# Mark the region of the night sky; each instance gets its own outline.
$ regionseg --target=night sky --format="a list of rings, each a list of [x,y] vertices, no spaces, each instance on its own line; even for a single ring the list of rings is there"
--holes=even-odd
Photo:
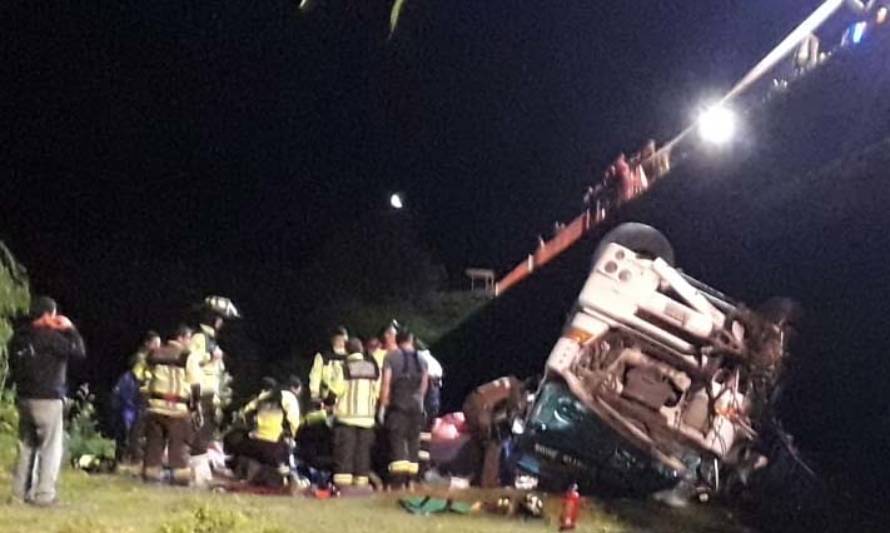
[[[266,323],[256,344],[278,357],[294,336],[308,335],[291,307],[295,300],[307,314],[315,296],[292,294],[284,280],[306,267],[330,239],[385,213],[389,192],[404,191],[412,223],[456,281],[467,265],[506,269],[525,255],[554,220],[576,215],[592,168],[601,169],[609,159],[651,137],[664,141],[687,125],[703,98],[722,94],[819,3],[814,0],[611,1],[519,2],[409,0],[394,37],[387,41],[390,2],[320,1],[318,9],[301,15],[295,1],[131,1],[75,4],[10,0],[0,10],[0,236],[28,268],[36,292],[53,293],[82,328],[97,364],[92,377],[107,381],[146,328],[168,325],[188,304],[210,292],[233,296],[248,316]]]
[[[247,261],[278,260],[298,266],[329,233],[350,222],[350,213],[381,208],[389,190],[402,190],[425,221],[429,237],[449,268],[458,269],[471,263],[498,268],[522,255],[536,234],[554,219],[575,212],[588,168],[650,136],[665,138],[687,122],[701,96],[722,92],[813,7],[814,1],[612,2],[461,2],[409,1],[396,36],[387,44],[388,3],[329,1],[312,13],[300,14],[294,2],[227,2],[120,2],[46,5],[32,2],[6,2],[2,8],[3,217],[0,234],[30,267],[36,286],[82,263],[95,250],[121,246],[128,261],[167,253],[191,261],[220,253]]]
[[[93,361],[86,378],[107,386],[146,328],[172,325],[182,310],[208,292],[233,296],[248,317],[255,350],[272,359],[285,355],[294,338],[312,336],[302,321],[324,295],[325,276],[311,280],[316,292],[301,292],[303,272],[335,236],[358,234],[356,224],[374,232],[376,219],[394,222],[385,202],[392,191],[404,191],[409,212],[402,214],[458,283],[466,266],[491,267],[503,272],[524,256],[554,221],[576,215],[591,172],[650,137],[666,141],[688,124],[702,99],[722,94],[820,2],[816,0],[469,1],[409,0],[393,39],[387,40],[390,2],[321,0],[315,11],[301,15],[295,1],[242,2],[230,0],[79,3],[12,0],[0,3],[0,220],[0,237],[28,268],[35,292],[54,294],[85,334]],[[815,372],[803,397],[841,406],[824,417],[799,418],[804,440],[836,456],[834,471],[844,471],[846,456],[864,472],[886,449],[888,399],[879,382],[860,385],[870,375],[887,377],[890,366],[875,366],[887,289],[877,282],[861,283],[885,262],[850,239],[836,252],[838,262],[856,273],[858,285],[831,294],[831,311],[813,322],[836,336],[820,340],[820,357],[833,358],[847,345],[845,333],[831,329],[838,319],[856,336],[855,366],[827,365],[838,374]],[[671,236],[693,273],[745,297],[766,290],[821,288],[798,296],[818,309],[825,287],[844,283],[840,266],[824,277],[818,264],[795,278],[800,257],[819,247],[818,231],[797,240],[794,215],[783,220],[773,239],[767,222],[747,236],[734,229],[769,211],[750,200],[723,230],[730,238],[711,248],[706,229],[663,208],[689,197],[703,219],[732,211],[733,202],[746,198],[745,184],[734,185],[735,196],[708,210],[708,202],[722,197],[721,183],[690,182],[655,196],[639,213],[673,231]],[[548,291],[546,278],[487,314],[528,321],[537,289],[559,305],[571,300],[575,276],[552,271],[550,281],[561,280],[559,291]],[[537,369],[568,307],[550,311],[534,340],[535,354],[521,355],[524,367]],[[743,265],[788,241],[791,252],[751,274]],[[848,220],[857,220],[855,204],[825,215],[839,239]],[[848,435],[869,436],[869,416],[884,436],[859,452]],[[847,311],[848,298],[863,298],[866,333]],[[814,142],[834,142],[832,127],[810,133]],[[863,223],[857,231],[884,242],[875,225]],[[882,208],[866,196],[859,197],[878,218]],[[846,406],[856,406],[864,418],[848,420]],[[470,325],[463,328],[487,339],[491,331]],[[823,213],[810,197],[806,213]],[[756,141],[745,154],[757,160]],[[828,390],[852,400],[837,403]],[[876,475],[865,486],[881,486]]]

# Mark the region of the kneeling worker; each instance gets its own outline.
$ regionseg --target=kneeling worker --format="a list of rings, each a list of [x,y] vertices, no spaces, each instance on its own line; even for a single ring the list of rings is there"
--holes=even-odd
[[[145,431],[146,437],[146,446],[143,471],[143,478],[147,481],[159,482],[162,478],[163,456],[166,448],[168,457],[168,465],[173,471],[174,484],[188,485],[192,477],[189,465],[189,440],[191,436],[193,425],[200,425],[203,414],[200,409],[200,391],[202,376],[199,354],[189,352],[188,346],[193,330],[181,325],[162,347],[152,351],[146,359],[151,375],[147,386],[148,401]]]
[[[341,490],[350,486],[363,489],[369,488],[369,476],[371,469],[371,451],[375,437],[374,429],[379,391],[379,382],[380,370],[373,358],[364,354],[361,340],[354,338],[348,341],[346,346],[349,354],[343,363],[334,367],[330,384],[331,391],[337,399],[334,409],[334,453],[335,469],[334,482]]]
[[[257,398],[250,402],[240,412],[245,421],[251,420],[252,431],[234,430],[224,437],[225,450],[239,459],[253,460],[264,466],[275,468],[279,474],[278,481],[290,472],[290,456],[293,446],[293,441],[299,429],[301,412],[298,399],[302,389],[302,382],[297,376],[291,376],[285,385],[281,386],[271,383]]]
[[[499,486],[500,454],[503,441],[510,431],[509,427],[515,417],[526,409],[525,387],[523,383],[513,376],[507,376],[479,386],[464,400],[463,411],[468,425],[478,448],[482,455],[482,465],[478,481],[482,488],[493,488]]]

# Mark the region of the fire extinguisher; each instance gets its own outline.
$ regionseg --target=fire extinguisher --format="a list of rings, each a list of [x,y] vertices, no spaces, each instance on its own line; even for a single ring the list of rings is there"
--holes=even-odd
[[[580,496],[576,482],[568,490],[565,494],[562,501],[562,510],[560,518],[560,525],[559,530],[563,531],[575,529],[580,508]]]

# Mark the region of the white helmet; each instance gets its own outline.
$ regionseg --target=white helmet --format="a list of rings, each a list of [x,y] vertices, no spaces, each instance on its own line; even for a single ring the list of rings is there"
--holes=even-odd
[[[209,296],[204,299],[204,305],[210,310],[218,314],[225,319],[234,319],[242,317],[232,301],[228,298],[220,296]]]

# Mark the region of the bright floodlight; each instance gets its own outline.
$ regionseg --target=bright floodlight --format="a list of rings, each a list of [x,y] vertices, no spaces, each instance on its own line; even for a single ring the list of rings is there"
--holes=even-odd
[[[390,205],[395,209],[402,209],[404,206],[402,198],[400,194],[395,193],[390,196]]]
[[[852,40],[854,44],[859,44],[862,40],[865,34],[867,26],[867,22],[859,22],[854,25],[853,30],[852,36]]]
[[[705,141],[712,144],[719,145],[725,144],[731,140],[735,132],[736,126],[736,116],[731,110],[723,106],[715,105],[704,112],[699,116],[698,123],[698,131],[701,138]]]

